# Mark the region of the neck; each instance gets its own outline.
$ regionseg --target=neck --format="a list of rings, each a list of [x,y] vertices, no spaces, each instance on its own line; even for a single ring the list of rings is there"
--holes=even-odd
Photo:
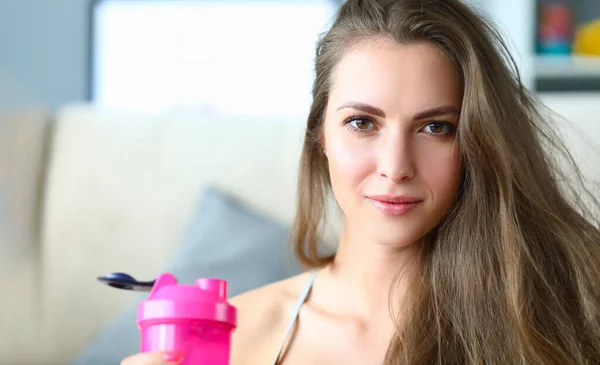
[[[392,247],[371,241],[357,230],[353,230],[349,224],[344,225],[337,253],[334,261],[327,270],[331,280],[335,280],[337,296],[346,303],[345,307],[362,317],[369,318],[380,318],[384,321],[390,321],[390,309],[389,304],[391,299],[393,313],[398,313],[401,301],[404,297],[407,286],[418,268],[416,259],[419,254],[421,244],[417,242],[401,247]],[[390,290],[393,286],[394,297],[390,298]],[[395,280],[401,272],[402,274],[399,280]]]

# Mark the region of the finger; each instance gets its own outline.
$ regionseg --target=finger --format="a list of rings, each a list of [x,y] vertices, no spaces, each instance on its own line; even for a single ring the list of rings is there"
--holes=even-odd
[[[183,359],[181,355],[177,353],[163,352],[149,352],[145,353],[140,353],[129,357],[125,359],[121,362],[121,365],[168,365],[179,364]]]

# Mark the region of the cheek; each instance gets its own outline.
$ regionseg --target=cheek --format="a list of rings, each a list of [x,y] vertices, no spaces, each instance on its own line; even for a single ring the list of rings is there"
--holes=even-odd
[[[459,187],[461,179],[461,169],[460,152],[458,146],[449,143],[446,145],[425,145],[420,149],[418,154],[419,158],[417,162],[419,174],[421,178],[430,188],[434,195],[445,200],[454,198]]]
[[[359,185],[371,173],[373,166],[373,154],[368,145],[356,139],[349,138],[341,133],[331,134],[327,147],[330,172],[333,188],[350,189]]]

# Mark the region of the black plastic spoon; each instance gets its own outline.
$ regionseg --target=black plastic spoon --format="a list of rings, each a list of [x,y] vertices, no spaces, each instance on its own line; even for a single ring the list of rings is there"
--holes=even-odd
[[[107,275],[96,278],[101,282],[109,286],[114,288],[133,291],[150,292],[156,280],[151,281],[141,282],[137,281],[136,279],[129,275],[124,273],[112,273]]]

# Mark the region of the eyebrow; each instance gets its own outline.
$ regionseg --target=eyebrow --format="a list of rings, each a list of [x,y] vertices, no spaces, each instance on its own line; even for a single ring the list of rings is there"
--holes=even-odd
[[[436,116],[452,114],[458,115],[460,110],[456,107],[451,105],[445,105],[426,110],[418,113],[413,116],[413,120],[416,120],[434,117]],[[359,102],[347,102],[338,107],[338,111],[342,109],[349,108],[361,111],[383,118],[385,118],[385,113],[381,109],[368,104],[363,103]]]

